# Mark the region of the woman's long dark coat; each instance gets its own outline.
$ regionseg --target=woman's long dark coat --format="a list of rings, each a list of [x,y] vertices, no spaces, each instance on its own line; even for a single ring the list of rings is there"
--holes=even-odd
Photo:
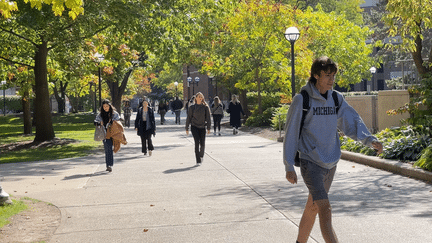
[[[147,130],[145,126],[144,127],[144,122],[142,118],[143,111],[143,107],[142,107],[138,109],[137,115],[135,121],[135,128],[138,128],[137,134],[140,136],[144,136],[147,132],[147,134],[149,133],[155,135],[156,128],[155,121],[154,112],[152,108],[150,107],[148,107],[149,120],[146,121],[151,123],[150,129]]]

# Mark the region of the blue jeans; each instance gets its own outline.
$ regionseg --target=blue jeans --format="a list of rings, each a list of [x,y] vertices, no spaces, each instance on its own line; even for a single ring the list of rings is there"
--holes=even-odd
[[[105,153],[106,165],[107,167],[110,166],[112,167],[113,165],[113,140],[111,139],[107,139],[103,140],[103,141]]]

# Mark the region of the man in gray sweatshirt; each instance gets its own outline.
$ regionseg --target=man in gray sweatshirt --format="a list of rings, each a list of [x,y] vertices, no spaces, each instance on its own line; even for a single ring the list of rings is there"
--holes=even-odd
[[[345,135],[377,150],[378,154],[382,153],[383,146],[375,137],[371,135],[360,116],[345,100],[342,95],[332,89],[337,71],[337,66],[329,57],[320,57],[313,62],[309,82],[301,89],[306,91],[309,99],[309,108],[305,116],[302,131],[300,131],[303,113],[303,95],[298,94],[294,97],[288,112],[285,131],[283,159],[285,167],[287,180],[293,184],[297,183],[297,175],[294,169],[296,155],[299,151],[300,168],[302,176],[309,191],[309,195],[299,227],[297,242],[302,243],[307,242],[315,221],[316,216],[318,213],[322,235],[326,242],[339,242],[332,226],[331,215],[331,208],[328,197],[328,193],[332,182],[341,153],[338,130],[342,131]],[[336,92],[337,101],[333,99],[333,92]],[[338,101],[339,107],[335,106]]]

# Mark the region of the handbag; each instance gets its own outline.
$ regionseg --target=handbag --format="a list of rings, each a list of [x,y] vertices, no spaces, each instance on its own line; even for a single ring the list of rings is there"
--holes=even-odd
[[[96,126],[94,136],[94,140],[97,141],[101,141],[105,139],[106,135],[106,131],[104,126]]]

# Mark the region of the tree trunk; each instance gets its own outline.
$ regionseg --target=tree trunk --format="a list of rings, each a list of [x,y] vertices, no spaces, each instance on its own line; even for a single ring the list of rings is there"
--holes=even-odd
[[[259,75],[259,67],[257,67],[255,73],[255,80],[257,81],[258,95],[258,113],[261,114],[263,113],[262,107],[261,90],[261,81]]]
[[[116,108],[117,112],[121,115],[121,100],[127,85],[128,80],[134,69],[130,69],[124,76],[120,85],[119,87],[119,82],[111,81],[107,80],[108,87],[109,87],[112,100],[112,105]]]
[[[419,34],[415,37],[416,49],[412,52],[412,56],[417,69],[421,77],[424,77],[425,74],[431,71],[432,70],[424,65],[423,64],[422,51],[423,47],[422,43],[423,41]],[[419,23],[419,27],[420,29],[420,25]]]
[[[47,55],[48,53],[47,42],[43,41],[41,44],[36,46],[35,63],[34,71],[35,77],[35,97],[34,108],[36,123],[36,135],[34,141],[36,142],[40,142],[52,140],[55,136],[52,121],[49,99],[49,94],[47,76]]]
[[[32,132],[32,123],[30,107],[29,90],[25,91],[24,90],[21,100],[23,112],[24,134],[31,134]]]
[[[250,116],[250,111],[248,107],[247,96],[247,91],[245,90],[241,90],[239,97],[240,102],[242,105],[243,110],[246,115],[249,116]]]

